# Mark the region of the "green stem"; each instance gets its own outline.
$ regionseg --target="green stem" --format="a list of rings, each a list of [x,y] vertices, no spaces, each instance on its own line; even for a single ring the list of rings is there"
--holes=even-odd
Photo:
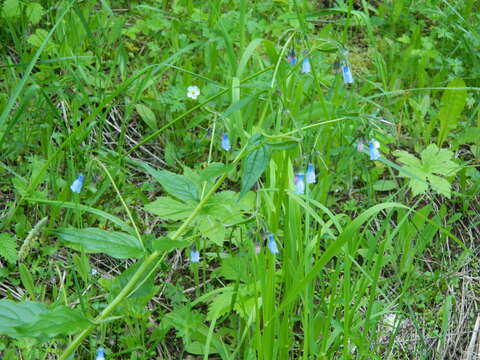
[[[64,351],[58,360],[66,360],[75,350],[80,344],[96,326],[100,322],[106,318],[132,291],[140,280],[144,278],[144,274],[152,262],[156,260],[162,253],[156,251],[149,255],[135,273],[118,295],[114,299],[95,319],[94,323],[82,331]],[[174,234],[171,239],[175,240],[179,238],[199,213],[209,199],[221,185],[227,176],[227,174],[220,177],[212,188],[201,200],[191,214]],[[231,164],[237,164],[246,153],[248,143],[240,152]],[[162,255],[159,261],[163,259]]]
[[[95,322],[80,333],[76,337],[71,344],[67,347],[59,358],[59,360],[66,360],[75,350],[86,337],[96,326],[100,322],[106,318],[123,300],[130,292],[134,287],[138,280],[142,278],[143,274],[149,266],[161,253],[159,252],[155,252],[148,256],[129,281],[126,285],[109,305],[95,318]]]

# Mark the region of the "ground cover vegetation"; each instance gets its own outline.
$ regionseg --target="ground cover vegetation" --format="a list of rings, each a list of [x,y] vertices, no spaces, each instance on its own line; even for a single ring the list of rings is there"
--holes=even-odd
[[[268,0],[148,0],[144,1],[72,0],[1,0],[0,17],[0,357],[7,359],[471,359],[477,347],[480,216],[479,191],[480,125],[480,3],[475,0],[340,0],[336,1]]]

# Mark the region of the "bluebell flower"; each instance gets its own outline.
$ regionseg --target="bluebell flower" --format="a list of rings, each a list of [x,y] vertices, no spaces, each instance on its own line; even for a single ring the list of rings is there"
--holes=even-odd
[[[81,174],[80,174],[77,179],[74,180],[70,187],[71,191],[76,193],[80,193],[84,182],[84,176]]]
[[[357,144],[357,151],[359,152],[363,152],[364,146],[364,141],[361,139],[360,139]]]
[[[275,241],[274,235],[273,234],[269,234],[268,237],[268,245],[267,243],[268,248],[272,254],[277,254],[279,251]]]
[[[222,135],[221,140],[221,145],[224,150],[229,151],[231,148],[231,146],[228,134],[227,135],[226,133]]]
[[[257,241],[255,244],[255,253],[258,254],[261,252],[261,247],[259,243]]]
[[[342,70],[344,82],[346,84],[351,84],[355,81],[353,81],[353,77],[349,67],[346,63],[342,66]]]
[[[295,52],[293,49],[289,51],[287,58],[288,63],[293,66],[294,65],[296,64],[296,59]]]
[[[311,66],[308,58],[304,58],[302,62],[302,66],[301,71],[303,73],[310,73],[311,71]]]
[[[299,194],[304,194],[305,192],[305,175],[302,173],[298,173],[295,175],[295,179],[296,193]]]
[[[316,176],[314,167],[313,163],[309,163],[307,166],[306,179],[307,184],[317,183],[316,182]]]
[[[370,160],[377,160],[380,158],[380,154],[378,150],[379,146],[380,146],[378,142],[373,140],[368,142],[370,158]]]
[[[193,263],[198,263],[200,259],[200,255],[198,249],[197,251],[196,245],[192,245],[190,253],[190,261]]]
[[[105,360],[105,351],[103,347],[99,347],[96,352],[96,356],[95,360]]]

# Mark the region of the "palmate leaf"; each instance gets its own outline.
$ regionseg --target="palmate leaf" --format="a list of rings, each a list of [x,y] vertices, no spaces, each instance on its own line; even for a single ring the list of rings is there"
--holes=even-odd
[[[44,304],[36,302],[16,302],[4,299],[0,301],[0,335],[4,335],[16,338],[35,338],[43,340],[47,340],[62,335],[69,335],[85,328],[91,324],[79,311],[62,306],[60,306],[50,309]]]
[[[421,160],[409,153],[404,151],[397,151],[393,154],[398,157],[398,161],[404,164],[404,172],[400,171],[400,175],[410,179],[409,184],[414,196],[427,192],[430,186],[433,191],[450,198],[451,194],[451,187],[450,182],[444,177],[449,177],[454,175],[458,172],[460,168],[456,163],[451,160],[453,153],[445,149],[439,149],[435,144],[431,144],[421,152]]]

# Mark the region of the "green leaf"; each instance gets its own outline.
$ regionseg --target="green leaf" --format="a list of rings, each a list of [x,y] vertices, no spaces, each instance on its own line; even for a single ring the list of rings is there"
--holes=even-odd
[[[31,297],[34,298],[36,295],[34,282],[33,277],[29,270],[25,265],[25,264],[21,263],[19,267],[20,277],[23,285]]]
[[[61,335],[69,335],[77,332],[89,326],[90,322],[78,311],[62,306],[60,306],[46,312],[39,314],[35,321],[21,325],[17,329],[17,331],[26,337],[44,338],[42,337],[52,338]]]
[[[145,206],[145,210],[153,214],[157,215],[161,218],[167,220],[174,220],[174,221],[186,219],[192,212],[195,207],[190,205],[168,197],[160,197],[151,203],[150,203]]]
[[[76,229],[66,228],[55,230],[54,233],[71,247],[78,248],[78,246],[71,246],[74,245],[79,245],[81,249],[88,253],[104,253],[110,256],[121,259],[130,258],[139,258],[145,255],[145,251],[137,238],[131,235],[119,232],[107,231],[95,228]]]
[[[31,45],[36,48],[39,48],[42,44],[46,37],[47,37],[48,33],[46,30],[41,29],[37,29],[34,34],[31,35],[27,40],[27,42]]]
[[[196,184],[184,176],[176,174],[166,170],[158,171],[153,169],[149,167],[143,167],[162,185],[166,192],[173,196],[182,200],[187,201],[191,200],[198,201],[199,196],[198,191]]]
[[[0,235],[0,256],[4,258],[8,263],[12,264],[16,263],[17,259],[17,244],[15,239],[9,235],[5,233],[1,234]]]
[[[441,176],[448,177],[455,175],[461,168],[451,160],[453,153],[446,149],[439,149],[435,144],[431,144],[421,152],[421,160],[410,154],[404,151],[397,151],[393,154],[398,157],[398,161],[406,165],[400,169],[404,169],[399,174],[410,179],[409,184],[414,196],[425,193],[430,185],[431,189],[436,192],[449,198],[451,195],[451,187],[449,181]]]
[[[3,4],[2,11],[2,13],[5,18],[16,17],[20,16],[21,12],[21,9],[19,0],[5,0]]]
[[[188,247],[191,243],[187,241],[173,240],[167,237],[161,237],[153,242],[153,249],[157,251],[164,251],[168,252],[174,249],[182,249]]]
[[[135,107],[142,120],[153,130],[157,130],[157,121],[154,113],[150,108],[145,105],[141,104],[137,104]]]
[[[376,191],[390,191],[397,188],[397,184],[395,181],[391,180],[379,180],[373,185],[373,189]]]
[[[38,24],[44,12],[44,10],[41,4],[34,2],[27,4],[26,10],[26,14],[28,18],[30,23],[34,25]]]
[[[438,117],[440,122],[440,128],[437,142],[440,147],[446,139],[450,131],[456,127],[459,118],[465,106],[467,97],[467,90],[464,89],[460,90],[445,90],[442,96]],[[461,79],[454,79],[448,84],[447,88],[465,88],[465,82]]]
[[[66,335],[74,333],[90,325],[90,323],[85,317],[75,310],[61,306],[49,310],[44,304],[36,302],[16,302],[4,299],[0,301],[0,335],[4,335],[16,338],[51,338],[61,334]]]
[[[232,170],[234,168],[230,165],[226,165],[222,163],[218,163],[214,162],[215,163],[210,163],[207,168],[200,173],[200,179],[203,181],[213,181],[218,177]]]
[[[243,161],[242,166],[241,188],[240,197],[241,198],[248,192],[257,181],[263,173],[269,164],[271,153],[270,149],[267,145],[263,145],[253,151],[247,155]],[[254,135],[252,138],[253,145],[257,147],[260,142],[260,138]]]
[[[0,335],[4,335],[16,338],[23,337],[16,329],[26,323],[32,323],[40,314],[48,311],[47,307],[43,304],[29,301],[19,303],[6,299],[2,299],[0,302]]]

